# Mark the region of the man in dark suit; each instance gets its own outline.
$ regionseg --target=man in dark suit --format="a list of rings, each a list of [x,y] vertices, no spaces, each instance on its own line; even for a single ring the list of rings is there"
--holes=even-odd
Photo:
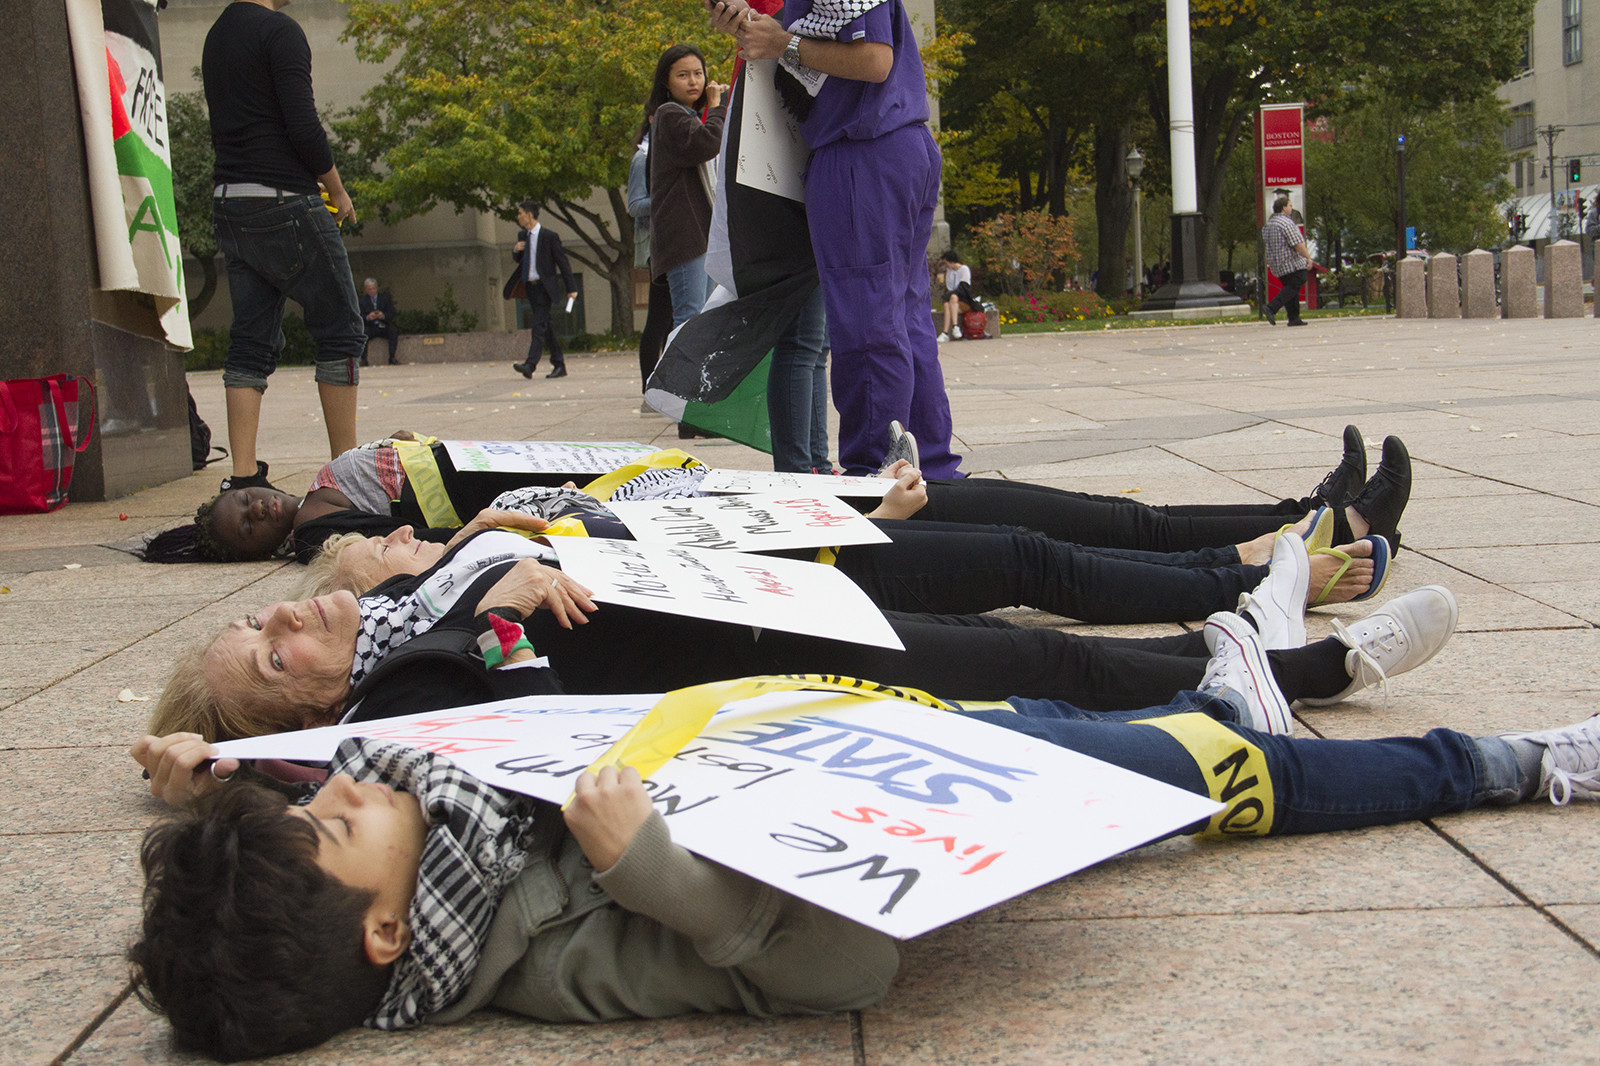
[[[381,336],[388,340],[388,363],[394,365],[399,332],[394,303],[390,293],[379,291],[376,280],[370,277],[365,279],[362,294],[358,297],[359,308],[368,342]],[[368,358],[364,350],[360,365],[368,365]]]
[[[543,346],[547,343],[550,350],[552,369],[547,378],[558,378],[567,376],[563,352],[553,329],[551,317],[552,306],[564,291],[568,304],[577,298],[576,286],[565,251],[557,235],[541,226],[538,220],[538,204],[533,201],[521,201],[517,217],[521,228],[513,250],[518,265],[504,286],[504,298],[512,300],[520,283],[531,310],[531,334],[528,354],[524,362],[511,365],[526,378],[530,378],[537,367]]]

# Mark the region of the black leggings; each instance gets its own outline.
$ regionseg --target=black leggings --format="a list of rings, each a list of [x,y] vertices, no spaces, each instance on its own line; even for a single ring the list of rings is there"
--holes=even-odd
[[[1267,575],[1268,567],[1243,565],[1233,548],[1206,548],[1184,553],[1158,553],[1083,547],[1014,528],[933,522],[880,520],[874,523],[893,538],[890,544],[852,545],[838,549],[837,566],[885,610],[942,614],[973,614],[1004,607],[1029,606],[1089,622],[1111,624],[1195,620],[1236,606],[1240,593],[1256,587]]]
[[[906,648],[900,651],[767,629],[757,634],[749,627],[603,604],[586,625],[562,630],[547,611],[535,611],[525,624],[537,653],[548,656],[566,691],[581,694],[656,692],[746,675],[774,673],[837,674],[919,688],[955,700],[996,700],[1014,696],[1061,699],[1090,710],[1131,710],[1168,703],[1176,692],[1198,688],[1210,655],[1200,632],[1152,638],[1083,637],[1046,628],[1021,628],[990,617],[886,614]],[[1286,699],[1332,696],[1349,680],[1341,671],[1345,647],[1331,638],[1305,648],[1268,654]]]
[[[1244,543],[1299,519],[1318,505],[1314,499],[1282,500],[1274,504],[1152,506],[1123,498],[1094,495],[993,478],[934,479],[928,482],[928,504],[914,516],[914,520],[1022,526],[1058,539],[1086,546],[1161,552],[1176,552]],[[1345,543],[1352,539],[1344,514],[1335,514],[1335,543]]]

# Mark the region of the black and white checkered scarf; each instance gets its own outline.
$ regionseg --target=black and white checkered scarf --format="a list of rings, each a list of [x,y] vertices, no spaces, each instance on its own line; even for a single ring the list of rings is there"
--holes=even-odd
[[[411,593],[396,597],[380,594],[369,594],[358,599],[361,620],[349,683],[353,689],[394,648],[428,631],[454,606],[461,595],[486,568],[527,555],[527,540],[515,534],[489,531],[477,535],[456,549],[449,562],[440,565]]]
[[[647,470],[623,483],[611,494],[611,499],[625,501],[689,498],[701,497],[700,485],[711,468],[704,466],[689,467],[667,467]]]
[[[888,0],[816,0],[809,12],[786,29],[803,37],[833,39],[842,28]]]
[[[535,823],[534,800],[494,788],[469,775],[443,757],[391,743],[352,738],[341,742],[329,770],[349,774],[359,781],[379,781],[417,797],[429,826],[422,852],[417,887],[409,915],[412,939],[405,953],[396,961],[387,992],[364,1025],[389,1030],[413,1027],[460,998],[470,984],[500,900],[510,883],[522,872]]]

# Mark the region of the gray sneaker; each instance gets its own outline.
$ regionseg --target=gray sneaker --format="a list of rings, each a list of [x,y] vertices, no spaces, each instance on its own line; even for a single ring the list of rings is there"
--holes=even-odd
[[[1253,620],[1265,650],[1279,650],[1302,647],[1306,642],[1304,617],[1310,574],[1310,562],[1305,542],[1298,533],[1284,532],[1275,539],[1268,577],[1252,591],[1241,594],[1237,611]]]
[[[1345,665],[1352,681],[1342,692],[1328,698],[1302,698],[1300,702],[1306,706],[1319,707],[1339,703],[1358,691],[1375,683],[1381,683],[1386,699],[1388,679],[1418,667],[1433,657],[1448,641],[1456,626],[1459,611],[1453,595],[1445,587],[1429,585],[1394,599],[1373,614],[1347,627],[1340,620],[1334,619],[1335,636],[1351,650],[1347,653]]]
[[[879,476],[885,476],[888,469],[896,462],[903,459],[908,461],[913,467],[920,467],[918,448],[914,435],[905,429],[897,419],[890,422],[890,445],[878,472]]]
[[[1545,748],[1541,761],[1539,784],[1533,798],[1548,797],[1553,805],[1566,805],[1574,799],[1600,802],[1600,714],[1575,724],[1553,730],[1505,733],[1499,735],[1504,739],[1525,741],[1540,744]]]
[[[1209,617],[1203,630],[1206,643],[1213,654],[1202,680],[1199,691],[1208,692],[1230,689],[1244,699],[1249,713],[1248,720],[1239,723],[1257,731],[1280,735],[1292,735],[1294,723],[1290,709],[1272,674],[1261,639],[1249,622],[1234,612],[1218,612]]]

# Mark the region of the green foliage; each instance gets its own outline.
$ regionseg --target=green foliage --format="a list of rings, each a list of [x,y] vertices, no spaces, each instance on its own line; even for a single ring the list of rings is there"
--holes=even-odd
[[[1399,135],[1406,134],[1406,212],[1408,225],[1416,225],[1420,244],[1429,250],[1464,252],[1476,247],[1492,247],[1504,241],[1507,229],[1497,206],[1513,192],[1504,175],[1510,158],[1500,137],[1508,121],[1503,105],[1490,91],[1468,100],[1422,109],[1409,106],[1408,102],[1365,91],[1352,97],[1361,103],[1331,118],[1332,134],[1329,140],[1312,139],[1308,148],[1308,215],[1324,246],[1340,235],[1344,252],[1361,256],[1394,248],[1399,209],[1394,149]]]
[[[633,234],[622,191],[656,60],[663,48],[680,41],[696,42],[707,52],[711,77],[725,82],[731,70],[733,41],[708,30],[703,6],[694,0],[350,0],[345,38],[354,42],[358,59],[386,64],[384,76],[365,96],[365,106],[337,123],[340,135],[364,158],[377,161],[373,173],[349,183],[358,201],[372,205],[382,221],[418,215],[440,205],[488,212],[510,220],[520,199],[539,200],[581,239],[568,244],[569,255],[611,281],[613,320],[631,322]],[[591,192],[604,189],[606,208],[591,207]]]
[[[1063,286],[1077,255],[1071,220],[1042,210],[1035,210],[1016,214],[1003,214],[969,229],[969,248],[988,291],[1016,292],[1031,286],[1058,288]]]
[[[1003,294],[994,299],[1002,314],[1002,324],[1087,321],[1110,318],[1127,311],[1118,309],[1092,292],[1072,290],[1060,292],[1027,292],[1020,295]]]
[[[220,370],[224,365],[229,343],[229,330],[198,329],[193,331],[193,348],[186,356],[186,371]],[[315,364],[316,345],[299,315],[284,314],[282,326],[285,346],[278,362],[279,366],[295,365],[299,366]]]
[[[396,323],[402,333],[408,334],[437,333],[462,333],[477,330],[478,316],[461,308],[454,297],[453,284],[447,283],[442,294],[436,298],[432,311],[405,309],[397,311]]]
[[[168,130],[180,245],[184,252],[201,264],[202,282],[199,290],[189,294],[190,317],[200,316],[217,290],[216,244],[212,219],[214,152],[211,140],[208,111],[202,91],[170,95],[167,101]]]

